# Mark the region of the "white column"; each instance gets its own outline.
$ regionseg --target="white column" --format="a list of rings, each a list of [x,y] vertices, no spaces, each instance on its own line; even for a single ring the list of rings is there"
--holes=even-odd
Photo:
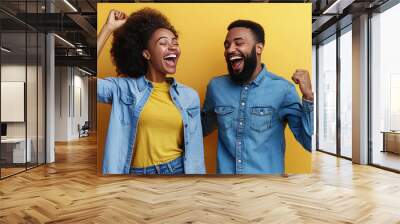
[[[46,35],[46,163],[50,163],[55,162],[55,147],[54,143],[55,129],[55,47],[54,34],[50,33]],[[47,6],[47,12],[54,12],[54,7],[51,1],[47,1],[46,8]]]
[[[47,48],[46,57],[47,64],[46,73],[46,87],[47,92],[46,93],[46,101],[47,105],[46,112],[47,117],[46,118],[46,146],[47,144],[46,153],[46,163],[50,163],[55,161],[55,150],[54,146],[55,126],[55,68],[55,61],[54,46],[55,48],[54,39],[54,34],[47,34],[46,39],[46,50]]]
[[[352,29],[353,34],[352,35],[353,56],[352,60],[353,64],[352,71],[353,69],[352,92],[353,96],[352,107],[352,159],[354,163],[361,164],[368,164],[368,38],[368,16],[365,14],[353,20]]]

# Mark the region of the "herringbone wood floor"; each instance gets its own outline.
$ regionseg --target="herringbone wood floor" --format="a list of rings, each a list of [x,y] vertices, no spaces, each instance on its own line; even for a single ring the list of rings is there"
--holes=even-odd
[[[287,178],[276,176],[226,176],[222,177],[212,176],[201,177],[197,176],[185,177],[135,177],[125,176],[99,177],[96,173],[96,143],[94,137],[66,144],[57,144],[56,163],[40,167],[7,179],[0,181],[0,223],[173,223],[374,223],[400,223],[400,175],[371,167],[354,165],[349,161],[337,158],[321,153],[313,153],[313,173],[309,175],[292,175]]]

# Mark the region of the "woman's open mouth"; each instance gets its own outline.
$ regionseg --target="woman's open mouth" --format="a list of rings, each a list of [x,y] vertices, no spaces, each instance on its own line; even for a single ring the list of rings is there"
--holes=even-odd
[[[177,55],[175,54],[169,54],[167,55],[163,58],[165,62],[166,65],[170,67],[176,67],[177,57]]]

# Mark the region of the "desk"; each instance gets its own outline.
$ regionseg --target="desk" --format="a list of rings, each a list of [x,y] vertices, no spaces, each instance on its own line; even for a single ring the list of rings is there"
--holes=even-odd
[[[30,138],[28,138],[25,142],[25,138],[8,138],[4,139],[1,139],[1,156],[3,161],[4,159],[6,163],[22,163],[31,162],[31,146],[32,142]],[[25,152],[25,146],[26,142],[28,143]]]
[[[383,133],[383,151],[381,152],[390,152],[398,154],[400,154],[400,131],[388,131],[384,132],[380,132]]]

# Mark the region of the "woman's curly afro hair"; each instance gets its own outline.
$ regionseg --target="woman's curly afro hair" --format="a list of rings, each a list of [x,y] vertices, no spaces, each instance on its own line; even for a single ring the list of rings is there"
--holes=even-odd
[[[165,16],[155,9],[147,8],[147,7],[131,14],[123,26],[114,31],[111,51],[111,55],[118,74],[120,75],[124,75],[135,78],[145,75],[147,72],[147,62],[142,54],[143,50],[146,49],[148,42],[152,35],[157,29],[164,28],[170,30],[178,38],[177,32]]]

